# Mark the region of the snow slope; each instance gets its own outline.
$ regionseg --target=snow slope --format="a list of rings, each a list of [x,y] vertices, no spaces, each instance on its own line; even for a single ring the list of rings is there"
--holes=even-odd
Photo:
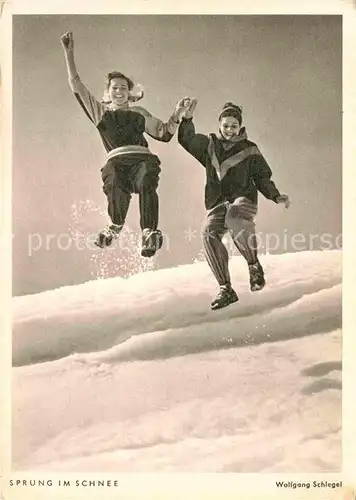
[[[13,341],[14,374],[13,379],[13,459],[15,468],[59,471],[138,472],[334,472],[341,468],[341,251],[323,251],[262,257],[269,285],[260,293],[249,293],[246,264],[237,256],[231,260],[231,274],[241,302],[219,311],[210,311],[209,304],[217,289],[205,262],[170,269],[148,272],[126,279],[114,278],[13,299],[14,322]]]

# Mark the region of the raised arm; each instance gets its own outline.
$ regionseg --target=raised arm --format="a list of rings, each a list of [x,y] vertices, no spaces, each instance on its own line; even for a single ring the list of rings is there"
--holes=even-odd
[[[98,101],[96,99],[87,88],[80,79],[76,66],[74,56],[74,44],[73,35],[71,32],[67,32],[61,37],[61,41],[64,51],[70,88],[79,102],[81,106],[91,121],[96,125],[101,120],[102,116],[105,111],[105,107]]]
[[[209,142],[209,138],[205,135],[201,134],[195,132],[195,127],[193,121],[193,114],[197,103],[197,99],[191,99],[189,108],[186,112],[184,117],[183,117],[178,130],[178,141],[181,146],[201,163],[205,166],[205,159]]]
[[[178,141],[180,145],[200,162],[205,166],[205,158],[209,142],[209,140],[207,136],[195,132],[195,127],[192,118],[183,118],[178,130]]]

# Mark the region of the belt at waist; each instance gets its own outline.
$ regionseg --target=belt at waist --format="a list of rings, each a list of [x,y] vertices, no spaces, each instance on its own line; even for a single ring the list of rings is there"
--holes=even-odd
[[[107,160],[108,160],[114,157],[118,157],[123,155],[138,154],[149,155],[153,155],[147,147],[141,146],[131,145],[133,146],[124,146],[116,148],[110,151],[107,156]]]

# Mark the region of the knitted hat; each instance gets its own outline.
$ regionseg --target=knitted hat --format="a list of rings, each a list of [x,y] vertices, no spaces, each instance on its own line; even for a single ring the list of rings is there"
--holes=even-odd
[[[242,109],[241,107],[236,105],[231,102],[226,102],[228,103],[225,103],[219,115],[219,120],[224,117],[232,116],[238,120],[240,125],[241,125],[242,121]]]

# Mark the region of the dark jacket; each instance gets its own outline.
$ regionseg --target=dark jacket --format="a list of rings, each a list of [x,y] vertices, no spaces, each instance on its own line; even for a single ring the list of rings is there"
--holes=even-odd
[[[220,203],[226,201],[232,202],[238,197],[244,196],[257,204],[258,190],[266,197],[274,201],[280,194],[271,178],[272,172],[256,145],[248,139],[244,128],[241,129],[239,139],[234,146],[226,151],[223,146],[223,141],[214,134],[207,136],[195,133],[195,129],[192,119],[183,119],[178,130],[178,142],[206,168],[205,205],[208,210]]]
[[[128,146],[140,146],[147,147],[148,144],[143,134],[146,133],[151,137],[162,142],[168,142],[172,139],[177,127],[177,122],[174,112],[167,122],[165,122],[153,116],[145,109],[137,105],[128,107],[127,109],[113,110],[95,98],[77,75],[76,77],[70,80],[70,86],[76,98],[87,116],[94,124],[98,130],[107,153],[119,147]]]

